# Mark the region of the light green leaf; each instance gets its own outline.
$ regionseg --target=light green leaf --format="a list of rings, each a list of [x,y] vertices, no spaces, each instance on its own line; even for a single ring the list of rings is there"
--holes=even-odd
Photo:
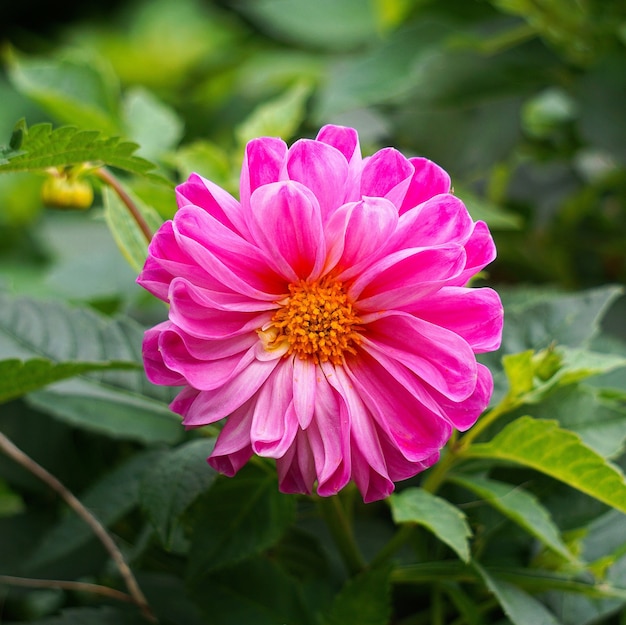
[[[306,102],[311,94],[312,86],[305,82],[298,82],[279,97],[259,105],[245,121],[236,128],[236,136],[239,143],[242,147],[250,140],[258,137],[269,136],[281,137],[286,140],[292,137],[304,119]]]
[[[513,625],[560,625],[559,621],[538,601],[530,595],[514,585],[498,579],[485,571],[482,567],[474,562],[474,567],[483,579],[487,587],[495,596]]]
[[[578,435],[566,430],[559,428],[557,421],[538,420],[527,415],[510,423],[489,442],[472,445],[464,455],[475,458],[490,458],[518,463],[528,466],[553,477],[619,510],[626,512],[626,482],[621,471],[583,443]]]
[[[125,95],[123,109],[125,125],[129,138],[138,143],[140,147],[138,153],[142,156],[149,159],[159,159],[166,150],[174,148],[182,136],[184,128],[183,123],[176,113],[147,90],[136,86]]]
[[[391,616],[390,571],[389,567],[381,567],[367,570],[356,577],[348,580],[333,602],[328,616],[326,620],[326,625],[344,625],[348,623],[357,623],[361,625],[387,625]]]
[[[167,547],[171,546],[173,535],[181,515],[198,496],[209,489],[215,479],[216,473],[207,463],[206,459],[212,451],[215,439],[197,439],[184,444],[162,455],[149,471],[145,473],[140,490],[141,503],[163,544]]]
[[[141,271],[147,256],[148,240],[131,214],[128,208],[111,188],[105,187],[103,191],[105,210],[105,218],[118,247],[133,269],[137,272]],[[143,203],[134,193],[126,190],[130,198],[141,215],[152,234],[159,228],[164,221],[157,212]]]
[[[54,129],[47,123],[37,124],[29,128],[23,121],[18,123],[13,137],[19,137],[13,141],[12,149],[0,149],[0,172],[16,172],[44,170],[53,167],[66,167],[86,163],[98,165],[108,165],[137,174],[145,174],[155,166],[148,161],[132,154],[139,148],[137,144],[121,140],[118,136],[105,138],[97,130],[82,130],[72,126],[64,126]]]
[[[575,561],[575,558],[562,540],[559,530],[552,520],[548,512],[534,496],[521,488],[493,480],[472,476],[453,476],[449,480],[470,490],[539,540],[545,545],[569,561]]]
[[[132,362],[115,361],[107,362],[69,362],[57,363],[41,358],[34,358],[29,360],[9,359],[0,361],[0,403],[13,399],[52,383],[92,371],[112,369],[139,369],[139,364]]]
[[[159,457],[160,451],[149,451],[135,455],[128,461],[115,469],[91,485],[88,490],[80,499],[83,505],[88,508],[103,525],[110,526],[122,518],[139,504],[139,486],[143,473]],[[44,537],[32,556],[26,563],[27,568],[32,570],[62,558],[94,537],[93,531],[82,519],[72,512],[55,525]]]
[[[447,501],[419,488],[408,488],[399,493],[393,494],[388,498],[393,518],[395,523],[413,523],[422,525],[428,529],[453,550],[464,562],[468,562],[470,557],[468,539],[471,535],[471,531],[466,521],[465,515],[455,506]]]
[[[141,351],[143,329],[132,320],[122,317],[115,319],[106,318],[87,308],[73,308],[58,302],[43,301],[0,293],[0,358],[27,360],[34,358],[48,359],[56,363],[73,362],[102,362],[121,361],[135,363],[140,366],[142,362]],[[68,380],[57,382],[44,391],[38,391],[27,396],[27,401],[43,411],[75,425],[114,436],[147,442],[176,442],[183,434],[179,419],[167,408],[172,395],[171,389],[154,386],[148,382],[142,370],[90,372]]]
[[[295,511],[295,499],[279,492],[275,475],[248,464],[234,478],[218,480],[199,504],[196,521],[194,525],[188,570],[188,578],[193,581],[208,572],[235,564],[245,558],[258,553],[276,543],[293,520]]]
[[[9,56],[8,75],[16,89],[36,102],[61,123],[71,123],[83,128],[101,131],[109,135],[116,135],[120,133],[118,110],[119,87],[117,80],[110,67],[100,58],[86,58],[83,50],[79,59],[77,55],[59,59],[47,58],[27,58],[14,55]]]

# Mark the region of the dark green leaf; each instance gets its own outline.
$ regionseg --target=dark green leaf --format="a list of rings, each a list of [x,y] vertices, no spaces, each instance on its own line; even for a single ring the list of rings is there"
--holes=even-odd
[[[188,573],[188,577],[193,581],[206,573],[235,563],[260,552],[276,543],[294,519],[295,497],[279,493],[275,475],[255,466],[247,465],[234,478],[218,480],[195,509],[196,519],[193,530]]]
[[[335,599],[326,620],[326,625],[344,625],[348,623],[357,623],[361,625],[388,625],[391,614],[390,567],[382,567],[368,570],[349,580],[346,583]]]
[[[163,454],[145,474],[141,484],[140,494],[142,507],[146,512],[163,544],[169,548],[180,516],[197,497],[208,490],[215,478],[215,472],[205,461],[212,451],[215,439],[197,439],[184,444]]]
[[[472,445],[466,454],[471,457],[490,458],[514,462],[528,466],[553,477],[619,510],[626,512],[626,482],[620,470],[583,443],[579,436],[570,431],[559,428],[556,421],[537,420],[526,415],[510,423],[489,442]]]
[[[62,611],[60,615],[34,621],[31,621],[32,625],[141,625],[146,622],[140,615],[139,611],[118,609],[113,607],[106,606],[104,607],[87,607],[69,608]],[[7,625],[13,625],[8,622]]]
[[[396,523],[415,523],[424,526],[457,553],[462,560],[468,562],[470,557],[468,539],[471,535],[471,531],[467,523],[465,516],[457,507],[445,500],[419,488],[408,488],[397,494],[392,494],[388,499],[391,509],[393,518]]]
[[[10,400],[60,380],[72,377],[92,371],[112,369],[136,369],[140,367],[137,363],[127,362],[75,362],[53,363],[52,361],[39,358],[35,358],[24,361],[17,359],[0,360],[0,403]]]
[[[144,473],[159,457],[160,452],[148,451],[134,456],[127,462],[94,483],[80,499],[84,506],[88,508],[104,526],[110,526],[122,518],[139,504],[139,484]],[[62,558],[94,537],[93,532],[80,517],[71,512],[45,536],[33,555],[25,565],[32,570]]]

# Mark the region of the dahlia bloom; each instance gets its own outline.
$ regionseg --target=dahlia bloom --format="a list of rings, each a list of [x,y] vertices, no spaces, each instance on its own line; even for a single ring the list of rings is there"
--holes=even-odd
[[[169,305],[169,319],[146,332],[143,348],[146,374],[153,383],[184,386],[171,405],[190,429],[226,419],[208,463],[221,472],[232,477],[254,454],[275,459],[282,492],[333,495],[353,480],[367,502],[387,497],[394,489],[394,482],[412,477],[435,462],[454,429],[467,430],[488,404],[493,384],[489,370],[477,362],[474,354],[497,349],[501,338],[503,308],[497,294],[489,288],[466,288],[467,281],[495,258],[495,247],[485,222],[473,221],[460,199],[451,194],[449,175],[425,158],[406,158],[392,147],[362,159],[356,130],[330,125],[323,127],[315,140],[299,140],[289,148],[278,138],[256,138],[246,146],[238,200],[217,185],[195,174],[177,188],[178,212],[154,236],[138,283]]]

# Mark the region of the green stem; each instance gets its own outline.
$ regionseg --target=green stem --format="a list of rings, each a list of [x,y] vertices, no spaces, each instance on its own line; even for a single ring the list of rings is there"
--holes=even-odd
[[[335,543],[350,574],[355,575],[362,571],[366,568],[366,564],[360,551],[356,543],[353,532],[340,499],[338,495],[328,497],[318,497],[318,507],[329,529]]]
[[[140,211],[132,199],[124,189],[115,176],[106,168],[102,167],[94,170],[93,174],[114,190],[125,205],[142,232],[148,243],[151,241],[153,234],[151,230]]]

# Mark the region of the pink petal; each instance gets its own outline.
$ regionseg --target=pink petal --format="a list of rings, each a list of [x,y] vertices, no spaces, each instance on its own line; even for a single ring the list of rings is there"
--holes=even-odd
[[[464,286],[468,281],[496,258],[496,250],[494,242],[487,225],[481,221],[477,221],[475,225],[474,229],[468,241],[465,246],[467,257],[465,269],[459,275],[450,281],[450,285]]]
[[[337,208],[344,203],[346,195],[346,186],[348,179],[348,163],[344,155],[332,146],[318,141],[302,139],[296,142],[289,150],[287,162],[287,171],[290,179],[301,183],[313,192],[319,203],[323,221]]]
[[[175,333],[185,345],[185,349],[193,358],[206,361],[216,360],[246,351],[252,346],[258,343],[259,339],[258,334],[252,332],[227,338],[222,338],[215,340],[199,338],[186,333],[180,328],[172,324],[163,330],[164,333]]]
[[[416,157],[408,159],[414,168],[414,173],[405,197],[400,209],[400,215],[436,195],[444,193],[449,193],[451,188],[451,183],[449,175],[440,167],[428,159],[421,157]]]
[[[347,374],[353,382],[357,391],[379,426],[406,459],[412,462],[420,462],[436,453],[445,445],[453,429],[448,422],[434,415],[421,404],[372,358],[362,352],[357,359],[353,359],[345,365]]]
[[[384,310],[403,307],[435,291],[459,274],[465,264],[465,253],[463,247],[456,245],[449,245],[433,248],[422,249],[418,248],[402,250],[386,256],[364,271],[347,290],[353,301],[358,300],[358,309],[364,312]]]
[[[367,325],[367,331],[363,337],[362,348],[368,351],[375,359],[378,352],[401,363],[421,379],[448,398],[458,401],[468,398],[475,388],[477,375],[475,357],[469,344],[458,335],[446,329],[408,314],[395,311],[386,313]]]
[[[364,268],[377,260],[384,252],[391,236],[397,227],[398,219],[397,210],[391,202],[383,198],[368,198],[358,202],[346,204],[333,213],[325,227],[325,232],[328,248],[326,270],[333,268],[339,273],[338,279],[345,280],[358,275]]]
[[[154,384],[178,386],[186,383],[184,376],[177,372],[170,369],[165,365],[162,354],[159,348],[159,339],[163,332],[166,332],[171,325],[171,321],[165,321],[146,331],[143,339],[142,350],[146,377]]]
[[[279,490],[284,493],[292,494],[294,493],[311,494],[316,477],[315,464],[307,436],[302,430],[299,430],[292,445],[283,457],[276,460],[276,464],[279,482]]]
[[[405,196],[414,172],[413,166],[402,154],[393,148],[384,148],[373,155],[367,160],[363,168],[361,180],[361,192],[363,196],[382,197],[389,199],[397,208],[401,205]]]
[[[197,397],[187,409],[184,415],[183,424],[189,427],[194,427],[211,424],[226,417],[254,396],[270,375],[278,363],[278,360],[264,361],[254,360],[245,368],[221,387],[215,390],[200,392]]]
[[[230,415],[218,437],[213,451],[208,459],[208,463],[217,471],[231,477],[235,475],[248,461],[253,454],[250,438],[250,429],[254,407],[254,401],[248,401]]]
[[[319,277],[324,264],[326,253],[319,204],[309,189],[297,182],[287,181],[266,185],[256,190],[250,199],[252,213],[251,230],[259,247],[265,252],[269,265],[286,280],[293,282],[303,279]]]
[[[251,140],[246,146],[241,173],[240,186],[240,199],[246,215],[248,214],[249,201],[252,194],[258,187],[285,179],[286,176],[281,174],[285,166],[288,148],[284,141],[278,138],[264,137]]]
[[[427,247],[454,243],[464,245],[470,237],[474,228],[474,224],[462,201],[450,194],[435,196],[424,203],[406,212],[400,217],[397,230],[391,240],[390,247],[397,249],[412,247]]]
[[[317,366],[310,360],[295,357],[293,363],[293,397],[295,414],[299,424],[303,430],[308,427],[313,417],[316,399],[317,376],[321,374]]]
[[[248,233],[239,202],[226,191],[217,185],[193,172],[187,180],[176,188],[176,196],[179,209],[191,205],[201,208],[225,226],[244,236]]]
[[[293,391],[292,387],[293,371],[292,359],[282,359],[260,389],[258,393],[250,431],[250,436],[254,452],[265,457],[279,458],[283,456],[293,443],[298,427],[298,421],[293,408]]]
[[[188,207],[178,210],[174,220],[174,232],[178,243],[197,264],[224,286],[220,290],[232,290],[258,299],[275,300],[277,295],[285,290],[284,281],[271,271],[262,253],[258,248],[224,226],[206,213]]]
[[[241,304],[229,305],[215,297],[215,293],[201,289],[195,286],[181,278],[177,278],[172,283],[169,296],[171,304],[169,316],[172,321],[187,334],[204,339],[224,339],[247,333],[255,332],[269,321],[272,315],[270,311],[265,312],[261,305],[261,311],[255,310],[255,302]]]
[[[496,292],[488,288],[443,287],[440,291],[415,302],[410,308],[410,312],[420,318],[448,329],[462,337],[471,347],[475,354],[493,351],[499,348],[502,336],[503,318],[503,310],[500,298]]]

